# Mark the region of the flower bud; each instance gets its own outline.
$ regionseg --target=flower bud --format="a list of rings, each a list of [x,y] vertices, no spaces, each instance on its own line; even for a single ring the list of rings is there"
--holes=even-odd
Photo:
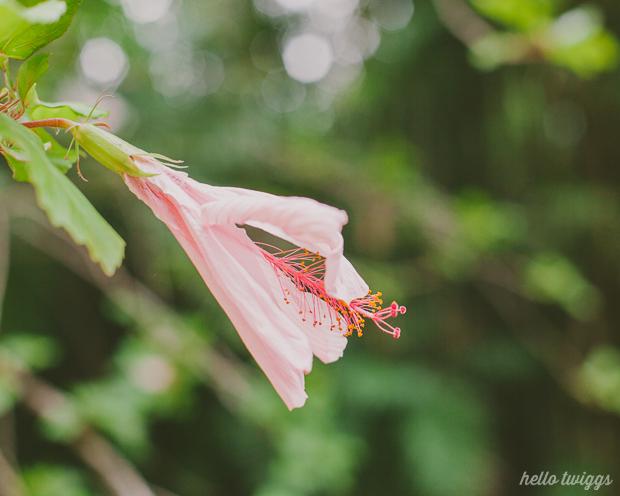
[[[128,143],[114,135],[105,131],[94,125],[90,124],[77,124],[69,129],[73,135],[77,143],[86,150],[86,152],[103,165],[117,173],[121,174],[123,173],[138,177],[149,177],[154,175],[142,171],[135,162],[133,158],[134,155],[149,155],[148,153]]]

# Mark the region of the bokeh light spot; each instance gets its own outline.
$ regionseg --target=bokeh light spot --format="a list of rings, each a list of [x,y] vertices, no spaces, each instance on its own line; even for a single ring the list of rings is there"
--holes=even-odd
[[[86,78],[92,82],[100,85],[111,84],[118,84],[125,76],[128,65],[128,60],[126,55],[122,48],[115,42],[104,37],[90,39],[84,46],[80,54],[80,63],[82,71]]]
[[[279,5],[290,11],[295,12],[301,12],[306,10],[311,7],[315,0],[276,0]]]
[[[306,33],[291,37],[287,42],[283,51],[283,60],[286,71],[291,77],[303,83],[310,83],[318,81],[325,77],[331,67],[334,60],[333,52],[329,43],[326,39],[318,35],[310,33]]]
[[[396,31],[405,28],[412,18],[414,11],[414,5],[412,0],[383,0],[379,2],[373,2],[370,6],[370,12],[380,27],[387,31]]]
[[[125,16],[129,19],[139,24],[143,24],[155,22],[161,19],[168,13],[171,4],[171,0],[121,0],[121,3]]]

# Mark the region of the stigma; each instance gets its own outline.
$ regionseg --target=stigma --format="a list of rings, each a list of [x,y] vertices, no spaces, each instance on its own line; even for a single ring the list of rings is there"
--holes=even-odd
[[[396,338],[400,337],[401,329],[388,323],[387,319],[406,313],[406,308],[393,301],[389,307],[383,308],[382,293],[369,292],[366,296],[347,302],[335,298],[327,294],[324,283],[325,269],[325,258],[304,248],[297,248],[285,251],[263,243],[256,243],[264,257],[274,269],[282,290],[286,304],[293,304],[298,308],[301,321],[311,321],[314,327],[326,325],[333,331],[340,331],[347,337],[356,332],[361,338],[366,320],[373,321],[378,328]]]

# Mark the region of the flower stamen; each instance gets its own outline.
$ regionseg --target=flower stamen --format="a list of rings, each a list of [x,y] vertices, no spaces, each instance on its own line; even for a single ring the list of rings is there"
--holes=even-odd
[[[324,283],[325,269],[325,258],[316,253],[311,253],[303,247],[285,251],[264,243],[257,243],[263,255],[272,266],[278,278],[283,274],[293,283],[298,291],[293,296],[303,321],[306,321],[307,313],[314,315],[312,321],[314,327],[323,325],[322,319],[329,319],[330,330],[338,329],[348,336],[355,332],[361,337],[366,318],[372,320],[378,328],[396,338],[400,337],[401,329],[388,324],[385,319],[405,313],[406,308],[394,302],[388,307],[383,309],[382,304],[381,293],[372,294],[370,290],[367,296],[352,300],[348,305],[345,301],[334,298],[327,294]],[[284,299],[289,305],[291,296],[290,292],[283,287],[282,280],[278,279],[284,295]],[[327,305],[327,312],[321,306],[321,300]]]

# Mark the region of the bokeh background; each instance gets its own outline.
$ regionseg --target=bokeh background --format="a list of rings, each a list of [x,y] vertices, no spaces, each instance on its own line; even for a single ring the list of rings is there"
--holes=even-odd
[[[29,369],[21,395],[0,362],[0,483],[0,496],[206,496],[417,495],[421,496],[578,495],[584,486],[519,486],[523,473],[610,475],[616,481],[596,493],[620,494],[620,75],[617,67],[620,6],[613,0],[259,0],[84,0],[68,34],[51,45],[50,71],[37,86],[41,99],[94,102],[102,88],[115,97],[104,101],[114,132],[142,149],[185,160],[190,176],[205,183],[309,197],[348,211],[344,251],[374,291],[407,306],[398,341],[369,326],[362,338],[351,337],[343,359],[327,366],[317,361],[307,380],[307,406],[289,413],[245,348],[227,318],[170,232],[127,190],[120,178],[87,157],[82,160],[83,183],[73,169],[69,175],[127,242],[126,261],[117,275],[108,279],[61,230],[52,228],[35,201],[31,186],[13,181],[7,166],[0,170],[0,293],[2,309],[0,356],[19,357]],[[19,491],[5,482],[16,477],[23,482]]]

